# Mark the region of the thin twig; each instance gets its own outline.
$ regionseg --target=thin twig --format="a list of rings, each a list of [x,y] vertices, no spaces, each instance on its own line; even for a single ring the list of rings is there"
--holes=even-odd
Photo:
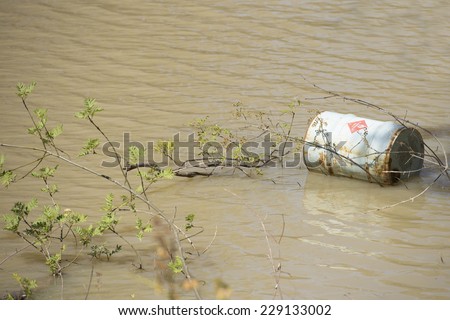
[[[274,296],[275,298],[277,291],[279,294],[281,299],[283,299],[283,296],[280,284],[281,262],[280,264],[279,262],[277,266],[275,266],[275,261],[274,259],[271,244],[270,246],[269,234],[264,223],[264,222],[258,214],[255,214],[259,217],[260,223],[263,229],[268,251],[268,258],[271,264],[274,276],[275,286],[275,292]],[[224,190],[242,201],[241,197],[240,197],[235,193],[225,188],[224,189]],[[244,202],[244,204],[249,210],[253,211],[253,209],[249,207]],[[279,245],[281,244],[280,243],[276,241],[275,242]],[[284,225],[283,227],[283,233],[284,231]],[[284,217],[283,219],[283,224],[284,222]],[[271,235],[272,239],[274,238]]]
[[[60,273],[59,276],[60,276],[61,284],[61,300],[64,300],[64,278],[62,273]]]
[[[140,255],[134,246],[128,240],[115,230],[114,229],[110,227],[109,230],[112,232],[124,241],[126,244],[130,246],[136,255],[139,261],[139,265],[138,269],[143,269],[143,267],[142,260]]]
[[[414,196],[404,200],[388,205],[382,207],[367,211],[366,213],[376,212],[394,207],[408,202],[412,202],[419,197],[426,193],[438,180],[443,174],[441,173],[435,178],[433,182],[428,185],[420,192]]]
[[[0,146],[10,148],[16,148],[28,150],[40,151],[70,164],[78,168],[109,181],[121,188],[129,192],[142,201],[147,204],[156,212],[160,215],[165,218],[162,211],[158,207],[130,188],[122,184],[116,180],[106,175],[100,173],[85,166],[83,166],[75,162],[60,155],[54,153],[48,150],[32,147],[25,146],[0,143]]]
[[[192,284],[193,280],[188,267],[185,260],[184,255],[184,251],[179,238],[178,232],[176,228],[172,228],[175,240],[176,241],[181,260],[182,260],[183,264],[183,271],[188,281]],[[195,285],[192,285],[193,290],[195,295],[197,299],[201,300],[202,299],[200,295],[198,290]]]
[[[93,258],[91,259],[92,265],[90,275],[87,291],[85,296],[84,300],[87,300],[88,298],[88,296],[90,292],[91,284],[93,279],[94,267],[94,262]]]
[[[125,181],[126,185],[131,189],[131,185],[127,177],[127,171],[123,169],[120,163],[120,157],[114,145],[110,140],[103,130],[93,121],[92,117],[88,116],[88,119],[90,122],[100,133],[106,140],[111,147],[112,147],[114,154],[115,157]],[[128,150],[123,151],[127,153]]]
[[[208,245],[202,252],[201,254],[203,254],[211,247],[217,236],[218,228],[216,224],[215,231],[214,235],[212,239]]]
[[[4,258],[0,263],[0,265],[1,265],[9,259],[20,253],[22,251],[27,249],[32,246],[35,246],[31,243],[27,243],[29,244],[27,245],[26,246],[22,248],[17,250],[13,253]]]

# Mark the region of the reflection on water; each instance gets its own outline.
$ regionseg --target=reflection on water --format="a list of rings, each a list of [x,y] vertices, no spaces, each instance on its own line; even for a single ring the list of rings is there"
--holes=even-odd
[[[289,1],[226,1],[206,4],[202,1],[139,1],[132,6],[114,0],[101,5],[91,2],[1,1],[0,6],[0,107],[2,111],[1,143],[30,144],[26,131],[25,114],[14,92],[16,81],[38,81],[37,91],[29,100],[29,104],[48,107],[51,121],[64,123],[64,135],[60,139],[61,148],[76,156],[87,138],[97,134],[84,123],[76,121],[72,115],[80,109],[84,97],[95,97],[106,110],[96,120],[113,140],[121,141],[127,131],[136,142],[167,138],[179,132],[187,133],[187,122],[205,116],[239,130],[229,117],[233,103],[239,100],[257,109],[277,112],[294,98],[324,96],[303,79],[302,75],[325,88],[376,103],[433,130],[449,149],[448,110],[450,7],[446,0],[361,2],[305,1],[300,6]],[[205,298],[214,298],[215,281],[220,278],[232,288],[232,299],[281,297],[275,290],[274,266],[281,266],[279,287],[284,298],[341,299],[450,298],[450,258],[448,210],[448,182],[440,180],[423,197],[379,212],[373,209],[391,205],[415,195],[434,179],[436,173],[429,169],[417,179],[398,186],[384,188],[364,182],[309,173],[304,169],[266,169],[263,176],[250,178],[224,170],[213,177],[177,178],[161,185],[152,192],[156,204],[171,215],[176,210],[180,222],[187,213],[196,212],[196,223],[206,230],[194,240],[199,249],[207,249],[217,230],[213,244],[205,254],[190,261],[191,272],[202,281],[201,292]],[[49,276],[41,257],[29,250],[6,261],[0,268],[0,293],[16,287],[10,273],[17,272],[38,280],[37,299],[84,299],[89,286],[91,299],[153,299],[166,297],[156,291],[151,237],[141,242],[130,236],[130,240],[144,256],[145,270],[139,271],[132,266],[133,255],[125,251],[110,261],[97,262],[93,269],[89,257],[81,257],[64,277],[64,283]],[[57,199],[63,206],[98,217],[106,193],[115,190],[105,181],[100,181],[68,166],[61,166]],[[304,108],[327,110],[384,120],[385,116],[339,100],[305,100]],[[28,201],[42,187],[35,181],[23,182],[0,192],[2,212],[7,212],[15,201]],[[0,230],[0,261],[24,246],[22,242]],[[293,134],[303,136],[309,114],[303,109],[298,115]],[[3,150],[9,163],[26,163],[27,156],[21,151]],[[123,214],[121,222],[124,231],[134,230],[134,220]],[[101,156],[82,163],[100,170]],[[180,298],[193,298],[181,291]],[[439,147],[427,137],[433,148]]]

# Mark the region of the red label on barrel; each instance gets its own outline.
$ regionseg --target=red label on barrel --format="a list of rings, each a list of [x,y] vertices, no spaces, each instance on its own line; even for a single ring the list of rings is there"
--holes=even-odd
[[[350,129],[351,133],[353,133],[359,131],[359,130],[367,128],[367,124],[366,124],[365,120],[358,120],[360,121],[349,122],[348,125]]]

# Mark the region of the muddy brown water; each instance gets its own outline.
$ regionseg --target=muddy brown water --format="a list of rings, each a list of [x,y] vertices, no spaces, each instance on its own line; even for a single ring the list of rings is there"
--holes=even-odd
[[[74,118],[85,97],[95,97],[105,110],[97,119],[113,140],[120,141],[127,131],[135,141],[153,141],[171,137],[179,131],[183,137],[192,132],[187,123],[206,115],[218,123],[239,130],[230,116],[234,102],[240,101],[259,110],[281,111],[292,99],[325,96],[303,79],[302,75],[324,88],[380,105],[433,131],[449,150],[450,4],[446,1],[222,1],[218,2],[192,1],[105,1],[101,4],[90,1],[4,1],[0,2],[0,71],[1,143],[33,145],[25,130],[31,125],[15,93],[15,83],[38,81],[37,91],[29,98],[30,105],[47,107],[54,122],[64,122],[64,136],[60,137],[61,148],[75,156],[86,139],[97,134],[87,124]],[[205,229],[194,241],[200,251],[208,247],[217,230],[216,239],[204,254],[189,260],[190,271],[201,283],[200,291],[203,297],[215,299],[215,282],[220,280],[228,284],[234,299],[270,299],[274,297],[294,299],[450,299],[450,252],[449,183],[442,178],[417,200],[384,210],[369,211],[410,198],[420,192],[438,173],[433,169],[424,170],[418,178],[401,185],[383,188],[366,182],[308,173],[303,165],[297,169],[271,168],[263,170],[264,175],[251,178],[224,170],[211,177],[179,178],[161,183],[150,192],[154,203],[171,217],[176,210],[179,222],[186,214],[196,213],[195,224]],[[134,236],[134,219],[124,213],[121,218],[121,230],[143,255],[145,271],[138,271],[132,265],[135,259],[131,250],[125,250],[108,261],[96,262],[92,278],[90,257],[81,257],[64,275],[63,282],[50,276],[41,256],[28,249],[0,265],[0,293],[17,288],[10,274],[16,272],[38,281],[35,299],[84,299],[90,282],[89,299],[164,299],[167,295],[155,291],[154,250],[152,235],[139,242]],[[61,190],[56,197],[64,207],[88,214],[93,219],[102,215],[99,209],[107,192],[118,192],[111,184],[66,165],[61,165],[57,181]],[[15,201],[27,201],[35,195],[45,204],[38,182],[28,179],[0,192],[0,212],[7,213]],[[305,102],[305,107],[360,115],[380,120],[388,120],[384,114],[337,99]],[[5,231],[0,231],[0,261],[25,246],[23,242]],[[33,155],[25,151],[1,148],[9,167],[26,163]],[[308,112],[300,110],[294,126],[294,134],[301,137],[305,131]],[[101,157],[79,161],[102,172]],[[193,294],[177,289],[181,298],[193,298]],[[439,146],[429,137],[424,138],[435,148]],[[111,237],[104,241],[120,242]]]

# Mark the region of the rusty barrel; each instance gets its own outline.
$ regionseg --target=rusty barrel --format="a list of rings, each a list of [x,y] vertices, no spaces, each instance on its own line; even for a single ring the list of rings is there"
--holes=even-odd
[[[384,122],[360,117],[352,114],[343,114],[326,111],[318,114],[310,123],[304,139],[303,155],[304,163],[310,171],[326,174],[360,179],[381,184],[393,184],[414,175],[418,175],[423,166],[424,146],[422,136],[416,129],[407,127],[395,122],[388,121]]]

